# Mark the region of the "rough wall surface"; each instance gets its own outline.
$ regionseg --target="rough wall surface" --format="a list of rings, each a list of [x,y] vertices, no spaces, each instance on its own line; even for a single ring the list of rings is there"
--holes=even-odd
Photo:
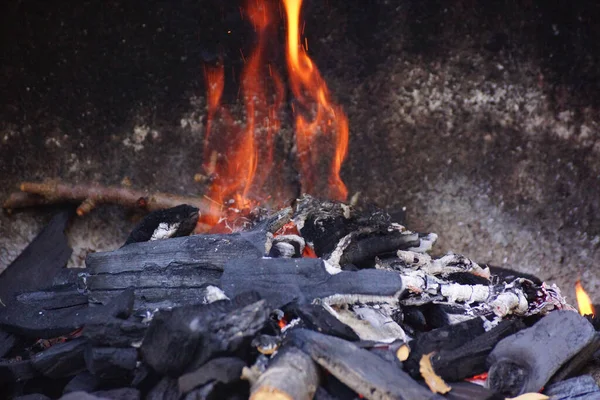
[[[579,276],[596,300],[600,299],[598,272],[600,233],[599,91],[600,30],[592,22],[600,17],[599,6],[590,1],[563,8],[505,1],[482,5],[467,1],[376,1],[347,1],[305,2],[306,30],[311,52],[338,100],[344,105],[350,120],[350,152],[342,172],[351,192],[394,212],[406,207],[409,228],[439,233],[438,253],[453,250],[478,260],[531,272],[559,285],[571,300],[573,283]],[[222,54],[233,72],[243,66],[238,51],[252,45],[252,34],[240,16],[236,1],[206,1],[172,3],[151,1],[81,3],[75,7],[57,4],[8,1],[3,12],[3,51],[10,56],[1,65],[5,79],[0,88],[6,97],[0,110],[0,195],[3,199],[19,181],[56,177],[75,182],[97,181],[116,185],[127,176],[136,187],[191,194],[205,190],[192,179],[200,167],[204,124],[202,64]],[[71,265],[81,265],[85,252],[119,247],[134,223],[131,214],[116,207],[105,207],[76,222],[69,233],[76,250]],[[10,262],[49,218],[49,209],[0,215],[0,269]],[[272,58],[281,62],[283,53],[274,46]],[[236,86],[231,82],[229,101],[235,101]]]

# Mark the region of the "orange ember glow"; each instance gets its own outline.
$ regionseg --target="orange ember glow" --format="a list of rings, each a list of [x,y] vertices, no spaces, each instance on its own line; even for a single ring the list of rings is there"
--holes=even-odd
[[[575,287],[576,291],[576,297],[580,315],[595,315],[595,311],[593,305],[589,296],[585,291],[582,286],[580,280],[577,280]]]
[[[347,189],[340,177],[341,166],[346,156],[348,145],[348,120],[341,107],[331,102],[328,89],[318,70],[306,52],[308,46],[306,40],[303,48],[299,30],[300,12],[302,0],[283,0],[287,17],[287,60],[291,89],[299,104],[301,109],[295,108],[296,118],[296,142],[302,176],[303,192],[312,193],[317,189],[315,185],[321,164],[329,152],[334,153],[329,169],[327,186],[328,196],[336,200],[345,200],[347,196]]]
[[[241,77],[241,91],[244,108],[245,124],[240,123],[234,118],[231,108],[223,105],[222,101],[225,85],[225,69],[222,64],[204,68],[207,91],[207,117],[205,129],[204,158],[203,168],[212,181],[207,197],[211,200],[213,209],[201,218],[201,225],[212,227],[217,224],[228,207],[243,210],[265,200],[277,203],[284,199],[276,198],[283,195],[268,194],[267,185],[282,178],[276,175],[282,168],[281,162],[275,162],[274,151],[275,139],[281,128],[281,113],[285,98],[284,81],[270,61],[267,53],[277,38],[277,26],[280,18],[275,2],[267,0],[247,0],[244,8],[239,11],[251,23],[256,33],[256,43],[248,57],[240,50],[244,65]],[[340,177],[340,169],[347,152],[348,142],[348,120],[341,108],[332,102],[326,85],[317,68],[307,54],[308,43],[305,37],[302,41],[299,25],[302,0],[283,0],[287,16],[287,63],[291,90],[296,100],[294,104],[296,145],[303,192],[327,197],[337,200],[346,200],[347,190]]]

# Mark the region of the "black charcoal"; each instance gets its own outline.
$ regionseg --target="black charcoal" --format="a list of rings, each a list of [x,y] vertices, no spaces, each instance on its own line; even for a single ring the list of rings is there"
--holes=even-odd
[[[341,322],[327,311],[320,304],[306,304],[292,303],[284,308],[285,313],[290,315],[291,319],[299,317],[305,327],[312,330],[332,336],[339,337],[346,340],[353,341],[359,340],[358,335],[349,327]]]
[[[99,391],[92,393],[94,395],[103,399],[114,400],[138,400],[142,397],[140,393],[137,389],[131,388],[118,388],[120,389],[115,389]]]
[[[243,260],[233,260],[226,264],[225,270],[221,279],[221,286],[226,295],[230,297],[251,290],[257,291],[275,307],[279,308],[293,301],[308,303],[315,299],[321,299],[336,296],[355,296],[358,301],[361,297],[365,302],[369,299],[397,298],[402,292],[404,288],[399,274],[393,272],[380,270],[364,270],[353,272],[341,272],[333,275],[328,273],[322,260],[305,258],[303,259],[263,259],[250,262]]]
[[[16,335],[0,330],[0,359],[10,352],[13,348],[19,341]]]
[[[549,396],[554,400],[567,400],[574,399],[589,400],[600,399],[600,388],[592,376],[588,375],[582,375],[580,376],[555,383],[546,387],[543,392],[545,395]]]
[[[199,212],[198,208],[186,204],[166,209],[154,211],[145,216],[132,231],[126,241],[124,245],[139,242],[185,236],[192,233],[198,220]]]
[[[95,376],[86,370],[75,375],[66,385],[63,390],[63,394],[74,392],[82,391],[87,393],[92,392],[100,388],[102,382]]]
[[[137,349],[133,348],[99,347],[95,347],[88,345],[85,351],[85,364],[90,372],[97,377],[105,380],[121,378],[130,374],[136,367],[138,359]]]
[[[512,397],[529,392],[537,392],[545,385],[560,367],[593,341],[596,337],[596,332],[588,320],[573,311],[559,310],[550,313],[536,323],[532,327],[505,338],[499,342],[489,356],[487,361],[489,366],[488,381],[489,387],[496,392]]]
[[[109,315],[95,314],[87,318],[86,324],[83,330],[83,336],[87,338],[89,342],[95,345],[99,345],[111,347],[123,347],[130,346],[136,343],[141,343],[147,328],[145,324],[131,320],[125,320],[113,317]]]
[[[30,360],[12,360],[0,359],[0,384],[13,383],[19,381],[25,381],[41,375],[33,366]]]
[[[87,341],[83,338],[77,338],[67,342],[55,344],[45,350],[34,355],[31,360],[33,367],[43,375],[50,378],[61,378],[75,375],[85,369],[84,352]]]
[[[415,381],[407,374],[395,365],[388,362],[374,354],[342,339],[328,336],[304,329],[296,329],[289,333],[288,340],[296,346],[311,356],[316,362],[349,387],[358,393],[368,398],[384,398],[408,400],[442,399],[442,397],[433,393]]]
[[[187,393],[198,387],[202,386],[212,381],[228,384],[240,380],[242,369],[246,365],[244,361],[235,357],[221,357],[209,361],[201,367],[194,371],[185,374],[179,377],[178,382],[179,391],[182,393]]]

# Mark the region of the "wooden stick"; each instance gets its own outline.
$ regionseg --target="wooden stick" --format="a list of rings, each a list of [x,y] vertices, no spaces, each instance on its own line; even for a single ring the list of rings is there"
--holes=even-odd
[[[39,205],[66,202],[79,202],[83,204],[77,210],[78,215],[82,215],[97,205],[104,203],[118,204],[127,207],[153,211],[173,207],[182,204],[187,204],[198,208],[203,215],[209,212],[210,208],[206,199],[197,197],[178,195],[160,192],[150,193],[129,188],[113,186],[104,186],[97,183],[85,184],[70,184],[54,180],[42,182],[22,182],[19,186],[20,192],[13,193],[3,204],[4,209],[13,209]]]
[[[312,399],[319,385],[319,375],[317,366],[309,356],[297,348],[288,345],[281,350],[279,352],[271,362],[267,369],[252,386],[250,400],[308,400]]]

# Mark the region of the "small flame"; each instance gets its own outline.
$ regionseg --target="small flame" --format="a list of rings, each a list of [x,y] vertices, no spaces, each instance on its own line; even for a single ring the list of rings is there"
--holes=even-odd
[[[576,297],[580,315],[595,315],[595,311],[591,300],[589,296],[583,288],[581,284],[580,280],[577,280],[575,287],[576,293]]]
[[[330,99],[329,90],[314,63],[307,54],[300,37],[299,25],[302,0],[283,0],[287,17],[287,61],[291,88],[293,93],[302,109],[294,108],[296,116],[296,144],[299,157],[302,176],[303,192],[312,193],[320,189],[315,187],[320,168],[329,151],[333,149],[333,158],[328,172],[327,191],[330,198],[337,200],[347,200],[347,189],[340,176],[341,166],[346,156],[348,145],[348,120],[341,107],[333,103]],[[334,148],[330,149],[331,144]]]

